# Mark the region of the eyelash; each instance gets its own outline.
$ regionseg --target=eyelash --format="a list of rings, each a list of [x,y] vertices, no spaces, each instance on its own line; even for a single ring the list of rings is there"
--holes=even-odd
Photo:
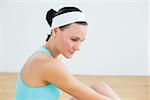
[[[78,40],[76,39],[70,39],[74,42],[76,42]]]

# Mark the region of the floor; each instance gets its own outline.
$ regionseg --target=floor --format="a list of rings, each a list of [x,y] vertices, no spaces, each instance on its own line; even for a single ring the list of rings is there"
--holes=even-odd
[[[105,82],[111,86],[114,90],[121,98],[121,100],[150,100],[150,97],[148,97],[148,93],[150,96],[150,77],[146,76],[101,76],[83,75],[74,75],[77,79],[88,85],[90,85],[96,82],[102,81]],[[17,77],[17,73],[8,73],[0,72],[0,100],[14,100],[13,97],[14,97],[16,81]],[[71,97],[67,94],[63,92],[59,100],[69,100],[70,98]]]

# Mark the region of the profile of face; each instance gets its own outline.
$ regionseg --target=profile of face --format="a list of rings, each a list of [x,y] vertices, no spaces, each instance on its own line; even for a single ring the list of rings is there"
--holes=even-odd
[[[61,28],[57,28],[53,31],[55,31],[55,46],[60,53],[65,57],[67,58],[71,58],[72,56],[75,52],[80,50],[81,41],[82,43],[85,39],[87,32],[87,27],[86,25],[82,25],[74,23],[73,23],[63,30],[59,29]]]

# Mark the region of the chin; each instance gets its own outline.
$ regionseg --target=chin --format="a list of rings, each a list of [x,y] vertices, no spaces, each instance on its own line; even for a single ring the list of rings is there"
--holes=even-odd
[[[65,58],[70,59],[73,57],[73,53],[65,52],[67,53],[62,53]]]
[[[72,57],[72,55],[68,55],[70,56],[64,56],[68,59],[71,59]]]
[[[64,55],[65,58],[70,59],[71,59],[73,55]]]

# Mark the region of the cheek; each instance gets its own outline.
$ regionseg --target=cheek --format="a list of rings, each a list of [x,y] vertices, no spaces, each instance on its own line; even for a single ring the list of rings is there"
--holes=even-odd
[[[69,39],[67,39],[63,41],[63,48],[67,50],[70,50],[73,46],[72,40],[71,42]]]
[[[73,42],[67,38],[66,38],[62,37],[64,38],[59,38],[58,41],[60,42],[57,43],[59,47],[58,47],[60,52],[67,52],[72,49],[73,45]]]

